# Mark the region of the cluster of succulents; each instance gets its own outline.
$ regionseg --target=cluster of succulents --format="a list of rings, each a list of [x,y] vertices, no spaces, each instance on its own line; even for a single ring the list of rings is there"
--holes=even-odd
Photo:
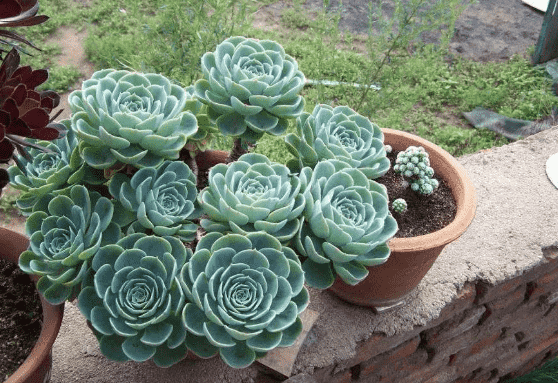
[[[306,81],[295,60],[275,41],[230,37],[202,57],[203,78],[185,89],[161,75],[110,69],[99,70],[69,97],[72,118],[54,126],[45,116],[56,105],[55,99],[35,97],[32,90],[43,77],[41,72],[15,71],[7,61],[0,71],[0,87],[10,89],[14,75],[41,105],[33,106],[41,124],[33,124],[6,99],[8,114],[28,124],[27,136],[38,140],[16,158],[17,164],[9,169],[10,182],[23,191],[17,205],[29,216],[26,225],[31,247],[20,256],[20,269],[39,276],[38,289],[54,305],[78,297],[80,309],[98,339],[102,353],[114,361],[151,361],[165,368],[185,358],[189,350],[204,359],[218,354],[225,363],[236,368],[246,367],[272,349],[292,345],[302,329],[300,315],[309,302],[305,284],[320,289],[329,288],[337,278],[353,286],[368,276],[368,268],[386,262],[390,253],[387,243],[397,230],[397,223],[389,213],[387,188],[373,180],[385,174],[390,166],[381,128],[348,107],[317,105],[312,113],[303,113],[304,100],[299,94]],[[200,178],[191,160],[208,146],[218,132],[252,144],[265,134],[284,135],[290,120],[296,120],[297,132],[286,136],[287,146],[296,159],[287,165],[273,162],[262,154],[246,153],[232,163],[215,165],[208,171],[206,187],[198,186]],[[404,173],[429,177],[428,158],[420,150],[401,156],[397,168]],[[19,138],[14,137],[0,107],[0,127],[8,143],[19,149]]]
[[[406,150],[398,153],[395,164],[393,168],[395,172],[404,176],[412,180],[410,186],[414,191],[424,195],[430,195],[439,185],[438,181],[434,178],[434,171],[432,167],[430,167],[429,155],[423,147],[409,146]]]
[[[392,207],[394,211],[401,214],[402,213],[404,213],[407,209],[407,202],[402,198],[397,198],[399,199],[395,199],[392,203]]]

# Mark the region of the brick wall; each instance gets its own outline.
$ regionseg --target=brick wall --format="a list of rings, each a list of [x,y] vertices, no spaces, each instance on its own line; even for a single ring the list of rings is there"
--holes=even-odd
[[[457,297],[443,309],[440,316],[425,325],[391,337],[376,333],[358,344],[356,356],[332,366],[315,369],[311,379],[320,383],[380,382],[419,383],[474,382],[498,382],[505,378],[523,375],[539,367],[550,358],[558,354],[558,286],[558,252],[555,247],[543,250],[545,260],[536,267],[520,275],[493,286],[484,282],[468,283],[460,291]]]

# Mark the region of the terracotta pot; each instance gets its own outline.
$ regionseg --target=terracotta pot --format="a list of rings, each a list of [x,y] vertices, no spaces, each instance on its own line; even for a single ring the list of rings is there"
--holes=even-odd
[[[55,306],[50,304],[40,295],[43,313],[43,324],[38,341],[25,361],[8,379],[5,383],[45,383],[50,381],[52,362],[51,350],[59,331],[62,321],[64,309],[64,304]],[[0,258],[8,260],[17,264],[20,254],[27,249],[29,241],[26,237],[18,233],[4,228],[0,228]],[[35,276],[31,276],[35,283],[39,279]]]
[[[405,150],[409,146],[423,146],[430,155],[430,161],[435,173],[446,181],[450,188],[457,205],[457,210],[455,218],[449,225],[435,232],[425,235],[407,238],[395,238],[388,243],[392,253],[385,264],[368,268],[370,274],[361,282],[355,286],[347,285],[338,277],[330,290],[344,300],[359,305],[373,307],[381,311],[398,306],[403,303],[404,298],[413,291],[430,269],[436,259],[447,244],[455,240],[463,234],[471,222],[475,214],[476,206],[476,194],[474,186],[466,174],[465,170],[454,157],[438,146],[424,139],[409,133],[390,129],[382,129],[385,138],[384,142],[392,146],[394,150],[399,151]]]

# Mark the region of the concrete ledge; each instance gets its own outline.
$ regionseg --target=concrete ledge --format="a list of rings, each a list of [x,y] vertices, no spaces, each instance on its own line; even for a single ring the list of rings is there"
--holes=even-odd
[[[524,373],[557,352],[558,310],[553,308],[558,300],[558,268],[554,261],[558,254],[558,190],[547,179],[544,167],[547,158],[558,151],[558,129],[554,128],[503,147],[459,158],[476,186],[479,200],[476,216],[468,231],[458,240],[446,248],[405,306],[390,312],[376,315],[371,310],[346,304],[327,292],[311,291],[310,309],[318,312],[319,316],[298,353],[292,372],[299,380],[331,383],[357,381],[382,372],[376,367],[389,362],[407,364],[408,370],[420,369],[420,376],[441,374],[436,381],[451,382],[462,376],[483,381],[520,371]],[[126,381],[133,383],[160,381],[213,383],[218,381],[234,383],[275,382],[285,380],[259,364],[243,370],[228,369],[218,358],[193,362],[185,361],[168,369],[158,369],[153,364],[113,363],[99,355],[95,341],[76,308],[68,303],[62,330],[54,349],[53,383]],[[536,331],[529,325],[530,319],[547,323]],[[458,370],[457,366],[465,363],[475,371]],[[521,357],[515,360],[505,352],[513,352]]]

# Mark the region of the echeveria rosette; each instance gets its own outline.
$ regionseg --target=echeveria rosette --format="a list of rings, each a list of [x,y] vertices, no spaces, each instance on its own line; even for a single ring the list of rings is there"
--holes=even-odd
[[[76,149],[79,143],[77,138],[70,128],[69,119],[61,122],[68,130],[66,136],[53,141],[37,141],[36,145],[46,148],[47,151],[34,147],[29,148],[30,160],[22,156],[17,157],[18,166],[11,166],[8,170],[12,187],[22,191],[16,202],[18,207],[24,215],[29,215],[37,201],[42,197],[49,193],[57,194],[59,191],[78,183],[84,183],[101,184],[106,182],[102,174],[86,165]]]
[[[308,167],[302,169],[301,176],[308,185],[305,192],[306,204],[303,223],[300,231],[295,238],[296,247],[304,258],[302,264],[307,284],[315,288],[324,289],[332,285],[337,274],[346,284],[355,285],[368,275],[367,266],[374,266],[384,263],[389,256],[390,250],[386,243],[397,232],[397,223],[389,213],[387,192],[384,186],[367,178],[364,173],[341,161],[335,160],[320,161],[313,171]]]
[[[187,111],[183,111],[187,98],[185,90],[159,74],[144,74],[122,70],[105,69],[95,72],[91,78],[83,82],[82,89],[71,93],[68,100],[72,113],[71,122],[72,128],[81,140],[80,151],[85,161],[91,166],[98,169],[106,169],[118,163],[129,164],[139,168],[144,167],[157,167],[166,159],[172,160],[177,159],[188,138],[197,132],[197,124],[195,116]]]
[[[109,190],[112,196],[117,199],[128,212],[132,213],[137,221],[131,225],[133,231],[137,232],[149,229],[155,234],[162,236],[170,236],[175,235],[185,242],[191,242],[195,237],[198,226],[191,221],[200,217],[201,213],[197,200],[196,178],[188,166],[180,161],[166,161],[157,169],[150,167],[141,169],[134,174],[131,179],[121,173],[115,174],[109,185]]]
[[[297,132],[288,134],[285,138],[289,151],[296,157],[298,162],[305,166],[314,167],[319,161],[331,159],[341,160],[362,171],[368,178],[375,179],[385,174],[389,169],[390,163],[386,156],[383,133],[378,126],[370,122],[370,120],[346,106],[340,106],[333,108],[327,105],[318,104],[311,114],[304,112],[297,120]]]
[[[224,135],[239,137],[248,142],[254,142],[267,133],[274,135],[281,135],[287,130],[288,118],[295,118],[303,112],[304,100],[299,94],[305,83],[305,78],[294,59],[286,53],[278,43],[268,40],[257,40],[236,36],[227,39],[218,45],[215,51],[204,53],[201,63],[204,78],[196,81],[195,90],[198,99],[209,106],[209,111],[216,120],[217,126]]]
[[[188,351],[185,342],[187,334],[181,322],[181,314],[186,299],[177,276],[183,266],[192,253],[177,238],[150,236],[140,233],[136,233],[128,236],[113,244],[102,247],[92,260],[92,267],[95,275],[87,280],[78,298],[79,309],[90,323],[99,342],[100,350],[109,359],[121,362],[131,360],[141,362],[151,359],[160,367],[168,367],[183,359]]]
[[[100,248],[105,245],[118,242],[121,234],[119,225],[112,221],[114,208],[110,200],[95,192],[89,193],[85,187],[80,185],[75,185],[68,190],[68,195],[52,196],[45,208],[37,204],[36,209],[28,218],[26,222],[26,233],[30,240],[30,248],[21,254],[19,260],[19,266],[24,272],[40,276],[37,286],[40,293],[52,304],[59,304],[67,300],[75,299],[80,290],[81,284],[91,272],[91,260]]]
[[[281,164],[272,162],[264,155],[253,153],[243,154],[237,161],[228,165],[219,164],[211,168],[208,177],[208,187],[201,191],[198,199],[201,206],[208,218],[204,218],[199,222],[206,231],[232,232],[244,235],[250,232],[263,231],[272,235],[283,243],[287,243],[299,230],[305,204],[305,200],[301,190],[302,185],[297,175],[292,175],[287,167]]]
[[[302,325],[299,315],[307,306],[309,297],[304,285],[304,276],[298,258],[292,249],[282,246],[278,240],[263,232],[251,233],[246,235],[213,233],[205,235],[200,241],[193,256],[184,266],[180,274],[180,280],[189,302],[184,307],[182,321],[188,331],[196,337],[186,339],[188,346],[194,353],[198,353],[197,348],[203,347],[203,356],[209,356],[218,351],[223,361],[234,368],[243,368],[276,347],[284,347],[292,345],[302,330]]]

